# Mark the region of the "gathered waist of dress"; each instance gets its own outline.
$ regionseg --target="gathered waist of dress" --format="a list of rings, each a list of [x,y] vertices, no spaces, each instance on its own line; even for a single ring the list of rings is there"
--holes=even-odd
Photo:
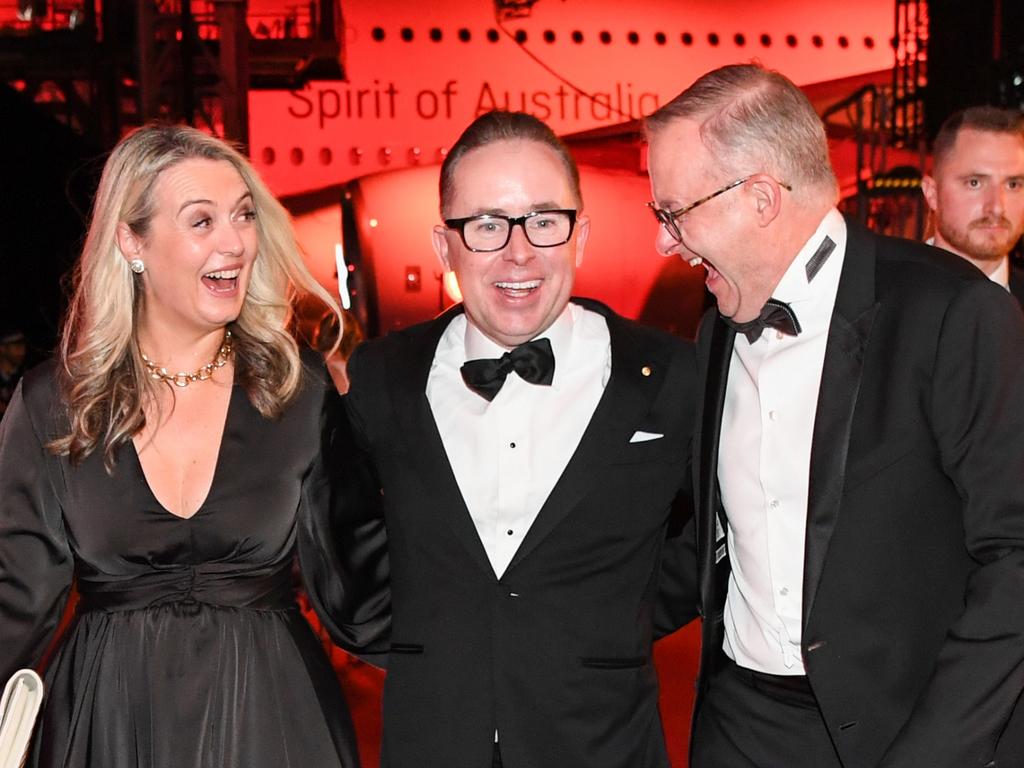
[[[268,568],[242,571],[200,565],[148,571],[130,578],[113,581],[79,576],[80,611],[118,611],[142,609],[171,604],[198,604],[259,610],[283,610],[295,606],[291,561]]]

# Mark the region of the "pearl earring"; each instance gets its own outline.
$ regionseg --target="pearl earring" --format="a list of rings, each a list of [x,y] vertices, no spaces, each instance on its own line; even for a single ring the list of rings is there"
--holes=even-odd
[[[133,273],[137,274],[141,274],[145,271],[145,267],[144,262],[140,259],[134,259],[129,262],[130,269]]]

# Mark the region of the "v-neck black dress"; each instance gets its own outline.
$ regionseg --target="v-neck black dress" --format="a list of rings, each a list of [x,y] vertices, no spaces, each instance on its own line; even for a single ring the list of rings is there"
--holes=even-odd
[[[37,664],[62,613],[73,576],[81,597],[73,623],[46,671],[47,694],[29,765],[50,768],[171,768],[243,766],[247,768],[352,768],[358,764],[350,717],[332,669],[294,601],[292,576],[297,518],[319,483],[320,418],[326,390],[324,380],[311,373],[301,394],[279,420],[266,420],[252,407],[241,387],[234,386],[211,491],[194,518],[182,519],[165,510],[150,491],[132,443],[120,450],[112,476],[96,452],[76,467],[46,451],[45,444],[61,430],[62,412],[51,362],[29,373],[0,424],[0,683],[18,668]]]

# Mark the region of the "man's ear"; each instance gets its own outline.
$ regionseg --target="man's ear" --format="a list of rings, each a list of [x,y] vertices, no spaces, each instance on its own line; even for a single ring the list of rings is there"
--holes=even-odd
[[[769,225],[780,214],[782,202],[782,196],[785,190],[779,183],[770,177],[763,175],[753,178],[749,183],[750,193],[753,197],[753,201],[756,207],[759,225],[763,227]]]
[[[131,229],[126,223],[122,222],[117,225],[115,233],[116,241],[118,247],[123,257],[127,262],[140,257],[142,249],[142,241]]]
[[[924,197],[929,208],[932,212],[936,211],[938,206],[937,185],[932,175],[924,175],[921,180],[921,189]]]
[[[585,248],[589,235],[590,218],[585,215],[581,215],[576,222],[576,256],[575,260],[577,268],[581,266],[583,260]]]
[[[453,269],[450,261],[448,245],[446,234],[448,230],[444,227],[440,225],[435,225],[432,230],[432,245],[435,252],[446,271],[452,271]]]

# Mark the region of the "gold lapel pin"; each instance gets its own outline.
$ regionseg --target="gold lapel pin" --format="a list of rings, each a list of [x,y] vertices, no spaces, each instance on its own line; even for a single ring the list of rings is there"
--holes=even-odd
[[[652,371],[651,367],[646,365],[641,368],[641,373],[644,377],[648,377],[651,375]]]

